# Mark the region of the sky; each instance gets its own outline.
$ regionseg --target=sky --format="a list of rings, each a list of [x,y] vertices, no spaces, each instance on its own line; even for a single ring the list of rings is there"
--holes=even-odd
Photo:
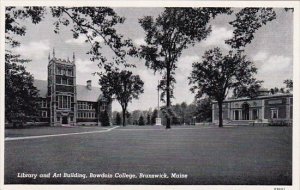
[[[15,52],[20,54],[24,57],[33,60],[29,63],[26,63],[27,70],[32,73],[35,79],[47,80],[47,72],[48,56],[55,47],[55,54],[57,58],[67,59],[69,57],[71,60],[74,51],[76,57],[77,77],[77,84],[81,84],[85,85],[87,80],[92,80],[92,85],[101,88],[98,84],[99,76],[93,76],[92,73],[101,70],[96,63],[90,61],[89,57],[86,53],[89,49],[90,45],[84,42],[84,38],[82,35],[77,39],[73,39],[70,29],[62,26],[59,34],[54,34],[54,20],[48,13],[40,24],[35,25],[26,19],[18,23],[26,26],[27,31],[25,36],[15,36],[21,43],[20,47],[14,48]],[[283,81],[286,79],[293,79],[293,15],[292,11],[286,12],[281,9],[276,9],[277,18],[261,28],[254,35],[254,40],[245,48],[245,53],[250,60],[253,61],[258,70],[256,78],[264,81],[263,87],[267,88],[278,87],[284,87]],[[205,51],[214,47],[220,47],[225,54],[231,48],[225,44],[225,40],[233,36],[233,27],[228,23],[234,19],[234,15],[221,15],[211,21],[212,31],[207,38],[194,46],[184,50],[177,63],[178,67],[175,72],[175,76],[176,82],[174,92],[175,99],[171,100],[173,104],[184,102],[189,104],[193,102],[194,96],[190,90],[187,79],[192,70],[192,63],[200,61]],[[153,70],[146,68],[144,59],[132,58],[128,58],[128,62],[136,65],[136,69],[131,69],[134,74],[138,74],[144,82],[144,92],[139,99],[135,100],[129,105],[128,110],[132,111],[137,109],[146,110],[155,108],[157,104],[157,82],[162,77],[158,74],[154,75]],[[163,8],[114,8],[117,14],[126,18],[125,23],[121,25],[117,26],[117,31],[125,36],[123,37],[132,39],[135,45],[139,45],[144,44],[145,33],[139,24],[138,19],[148,15],[156,17],[159,13],[163,11]],[[117,102],[113,102],[113,110],[120,111],[121,107]],[[103,52],[108,58],[112,55],[110,51],[104,48]],[[100,43],[103,40],[99,38]]]

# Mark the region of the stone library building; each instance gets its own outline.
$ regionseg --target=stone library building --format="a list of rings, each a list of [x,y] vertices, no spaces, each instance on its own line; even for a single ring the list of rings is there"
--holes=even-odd
[[[108,116],[111,117],[112,108],[111,103],[104,98],[99,87],[92,87],[92,80],[87,80],[86,85],[76,85],[76,73],[75,54],[73,54],[73,60],[68,60],[60,59],[55,57],[55,52],[54,49],[52,59],[49,53],[48,62],[48,80],[35,80],[34,84],[39,91],[40,117],[38,120],[42,123],[49,124],[52,126],[73,125],[101,125],[101,117],[103,112],[107,112]]]

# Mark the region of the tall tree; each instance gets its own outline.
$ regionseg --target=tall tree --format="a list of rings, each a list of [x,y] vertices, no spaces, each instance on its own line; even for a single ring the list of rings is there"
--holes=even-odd
[[[12,49],[20,45],[20,43],[12,36],[23,36],[26,32],[26,28],[18,22],[25,19],[31,19],[32,23],[36,24],[40,22],[42,18],[44,13],[44,9],[39,7],[24,7],[24,9],[16,11],[15,7],[6,7],[5,14],[5,44],[7,45],[5,51],[5,117],[8,122],[22,121],[23,122],[34,119],[37,115],[38,111],[38,106],[37,102],[38,98],[38,90],[33,85],[34,77],[28,72],[23,64],[28,62],[31,60],[24,59],[19,55],[13,53]]]
[[[170,109],[171,103],[171,99],[173,96],[174,83],[176,82],[174,77],[177,66],[176,64],[184,49],[188,48],[189,45],[194,45],[196,41],[200,41],[206,38],[211,31],[211,27],[208,25],[210,20],[219,14],[224,13],[230,14],[232,12],[227,8],[165,8],[164,12],[159,15],[155,20],[152,16],[146,16],[138,21],[146,33],[145,41],[148,45],[141,45],[140,56],[146,60],[146,66],[154,70],[154,72],[159,71],[164,75],[159,86],[162,90],[162,97],[166,96],[166,109]],[[170,128],[170,117],[166,116],[167,121],[166,128]]]
[[[101,87],[101,89],[105,97],[109,99],[114,98],[119,102],[122,108],[122,116],[123,126],[127,125],[126,124],[126,114],[128,106],[129,103],[134,99],[138,99],[139,95],[144,92],[144,91],[143,87],[144,83],[140,78],[138,75],[133,75],[131,71],[125,71],[127,70],[120,71],[116,70],[112,70],[112,71],[105,73],[107,74],[102,74],[99,80],[99,83]]]
[[[241,86],[250,85],[251,83],[255,83],[256,79],[255,80],[254,75],[257,71],[257,69],[251,61],[247,60],[245,55],[242,55],[241,51],[234,52],[230,51],[228,55],[222,55],[220,48],[215,48],[205,52],[202,62],[193,63],[193,69],[190,77],[189,78],[189,82],[192,86],[191,91],[196,93],[196,98],[201,98],[205,94],[212,98],[218,102],[219,116],[219,127],[223,127],[222,106],[223,102],[228,94],[229,90],[237,88]]]

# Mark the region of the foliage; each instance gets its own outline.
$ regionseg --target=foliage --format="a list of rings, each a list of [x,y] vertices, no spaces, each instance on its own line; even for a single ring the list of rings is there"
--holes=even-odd
[[[287,79],[283,82],[286,86],[286,88],[282,87],[281,88],[275,87],[270,89],[270,94],[275,94],[280,93],[282,94],[287,93],[291,93],[292,90],[293,92],[293,81],[291,79]]]
[[[261,87],[261,83],[264,81],[257,81],[254,79],[253,78],[253,82],[249,84],[245,84],[237,87],[233,90],[234,96],[235,98],[246,97],[253,98],[259,96],[259,91]]]
[[[77,39],[81,35],[86,35],[86,42],[91,44],[91,49],[87,53],[91,55],[91,61],[98,61],[98,66],[100,67],[104,66],[104,69],[111,70],[114,65],[122,64],[125,66],[134,66],[130,64],[127,64],[125,59],[126,55],[130,54],[131,50],[134,49],[131,40],[127,39],[123,41],[123,36],[117,33],[115,26],[119,24],[123,24],[126,18],[118,16],[112,8],[106,7],[51,7],[51,12],[53,17],[57,19],[54,24],[55,27],[54,32],[59,34],[60,26],[62,25],[67,26],[72,25],[71,30],[73,34],[73,38]],[[110,49],[115,55],[113,62],[109,62],[106,57],[102,53],[102,46],[101,42],[96,38],[99,37],[103,40],[105,45],[109,47]]]
[[[144,83],[140,78],[138,75],[133,75],[131,71],[124,71],[112,70],[112,71],[105,73],[107,74],[102,74],[99,80],[99,83],[101,87],[102,92],[103,92],[105,97],[109,99],[114,98],[119,102],[122,108],[123,122],[123,126],[125,126],[126,114],[127,108],[129,103],[134,99],[138,99],[139,95],[144,92],[143,87]]]
[[[212,102],[210,98],[208,97],[209,98],[204,98],[197,101],[196,106],[197,104],[196,111],[196,120],[200,122],[211,122],[212,120]]]
[[[77,39],[80,35],[84,35],[86,38],[86,43],[90,43],[91,47],[87,53],[91,55],[91,61],[97,61],[98,67],[104,67],[104,69],[111,70],[113,66],[122,64],[126,67],[135,66],[127,63],[125,59],[126,55],[134,55],[135,49],[130,39],[123,39],[122,35],[117,33],[115,27],[119,24],[123,24],[126,18],[118,16],[112,8],[106,7],[50,7],[49,9],[45,7],[24,7],[20,8],[12,7],[7,7],[5,17],[6,15],[5,22],[6,42],[11,44],[14,47],[20,44],[8,34],[12,33],[20,36],[25,35],[26,30],[25,26],[19,25],[19,20],[23,20],[29,18],[31,19],[32,23],[37,24],[44,19],[44,15],[49,11],[54,19],[54,32],[59,33],[61,26],[71,26],[70,29],[73,34],[73,38]],[[99,40],[103,40],[103,44],[108,47],[113,52],[115,56],[111,62],[102,54],[102,46],[103,46]]]
[[[188,48],[189,45],[194,45],[196,41],[200,41],[206,38],[211,31],[211,28],[208,24],[211,18],[215,18],[218,14],[225,13],[229,14],[232,12],[227,8],[165,8],[164,12],[162,13],[155,19],[151,16],[146,16],[138,21],[146,33],[145,42],[146,40],[147,45],[142,45],[139,53],[141,57],[145,59],[145,63],[147,67],[152,69],[156,72],[160,72],[164,75],[159,86],[162,91],[161,98],[165,101],[164,97],[166,96],[166,107],[171,107],[171,99],[173,96],[173,91],[175,80],[174,76],[175,74],[176,64],[184,49]],[[167,128],[170,128],[170,118],[167,116]]]
[[[24,122],[32,120],[37,116],[38,111],[38,106],[37,102],[38,98],[38,90],[33,85],[33,76],[28,72],[26,70],[24,66],[19,64],[20,60],[22,62],[19,55],[5,54],[5,117],[7,121],[12,122],[17,121],[15,120],[20,120]]]
[[[233,21],[229,23],[235,28],[233,32],[234,33],[234,37],[233,38],[226,41],[227,44],[231,45],[232,48],[239,49],[246,46],[248,44],[254,39],[254,33],[260,28],[264,25],[273,20],[276,18],[276,14],[274,10],[271,8],[252,8],[246,7],[248,8],[244,8],[236,14],[236,19]]]
[[[118,112],[116,115],[116,120],[115,118],[116,121],[116,125],[121,125],[122,121],[120,113]]]
[[[103,126],[110,126],[110,119],[107,111],[105,110],[104,112],[103,110],[100,114],[101,124]]]
[[[141,126],[145,125],[144,117],[141,115],[139,118],[138,124]]]
[[[235,52],[231,51],[227,55],[223,55],[218,47],[205,52],[204,56],[202,58],[202,62],[193,63],[193,69],[190,77],[189,78],[190,82],[188,83],[192,85],[191,91],[196,94],[196,98],[201,98],[205,94],[218,102],[219,108],[219,126],[222,127],[223,126],[222,111],[222,104],[225,98],[227,97],[229,90],[238,88],[241,86],[251,85],[256,83],[256,79],[252,76],[257,72],[257,69],[252,62],[246,59],[246,55],[242,55],[242,51]]]
[[[5,52],[5,117],[8,122],[21,122],[21,123],[32,120],[36,120],[38,113],[38,90],[33,85],[34,78],[26,69],[22,64],[29,62],[31,60],[24,59],[19,55],[15,54],[10,50],[6,49]],[[40,22],[42,18],[44,13],[44,9],[40,7],[24,7],[21,11],[13,7],[6,7],[5,18],[5,42],[7,46],[12,48],[16,47],[21,44],[12,37],[14,35],[24,36],[26,32],[26,28],[18,23],[19,20],[23,20],[29,18],[31,19],[32,23],[36,24]]]
[[[18,35],[21,36],[25,35],[26,31],[26,27],[19,24],[19,21],[22,20],[27,19],[31,19],[31,23],[38,24],[44,17],[45,11],[45,7],[23,7],[22,9],[18,9],[15,7],[6,7],[5,14],[5,43],[10,45],[11,47],[15,47],[20,45],[21,44],[17,41],[13,39],[12,34]]]
[[[284,82],[284,83],[286,86],[287,89],[288,87],[288,91],[293,91],[293,80],[291,79],[286,79]]]

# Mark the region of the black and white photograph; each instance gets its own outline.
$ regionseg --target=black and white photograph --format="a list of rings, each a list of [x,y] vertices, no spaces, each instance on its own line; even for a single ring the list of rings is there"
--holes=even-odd
[[[140,185],[161,187],[198,187],[204,189],[209,186],[217,188],[227,187],[254,188],[259,186],[275,190],[299,189],[299,149],[299,124],[294,124],[298,118],[295,108],[298,104],[297,89],[294,84],[297,79],[295,68],[299,68],[299,54],[295,55],[295,47],[299,48],[299,21],[299,2],[287,3],[283,6],[235,4],[231,6],[213,5],[176,6],[167,5],[137,6],[125,2],[123,6],[100,4],[75,4],[26,5],[2,4],[3,36],[1,35],[3,59],[2,65],[1,90],[3,94],[3,107],[1,111],[3,134],[2,188],[7,190],[14,185],[102,185]]]

